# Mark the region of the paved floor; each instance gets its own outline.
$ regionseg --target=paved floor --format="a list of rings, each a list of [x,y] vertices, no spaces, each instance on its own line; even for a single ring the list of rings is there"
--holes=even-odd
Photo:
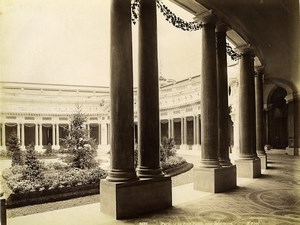
[[[69,224],[73,225],[80,224],[96,225],[105,224],[137,224],[141,225],[152,224],[168,224],[187,225],[202,224],[209,225],[244,224],[251,225],[258,224],[262,225],[267,224],[300,224],[300,157],[277,154],[268,153],[268,163],[269,169],[263,172],[262,178],[254,179],[244,179],[238,178],[238,188],[229,192],[217,194],[212,194],[193,190],[192,183],[178,186],[173,188],[173,206],[171,209],[129,220],[116,221],[105,215],[100,212],[100,203],[90,204],[47,212],[12,218],[8,218],[8,225],[18,225],[65,224]]]

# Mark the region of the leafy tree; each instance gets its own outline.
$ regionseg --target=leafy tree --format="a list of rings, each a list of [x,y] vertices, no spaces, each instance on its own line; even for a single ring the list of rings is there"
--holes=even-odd
[[[25,156],[25,170],[23,171],[23,175],[25,179],[29,180],[34,181],[38,179],[42,179],[43,177],[43,163],[38,160],[36,151],[35,150],[33,145],[29,145],[26,151]]]
[[[23,163],[22,153],[20,147],[20,142],[18,138],[16,133],[14,132],[12,132],[10,136],[8,138],[6,145],[7,145],[7,149],[12,158],[12,166],[17,165],[22,165]]]
[[[71,125],[67,133],[68,133],[67,138],[61,140],[68,150],[69,156],[66,161],[73,167],[83,169],[96,167],[98,164],[95,159],[96,153],[96,147],[95,140],[88,137],[88,132],[85,127],[85,123],[87,119],[85,115],[81,111],[81,107],[77,107],[77,112],[71,116]]]

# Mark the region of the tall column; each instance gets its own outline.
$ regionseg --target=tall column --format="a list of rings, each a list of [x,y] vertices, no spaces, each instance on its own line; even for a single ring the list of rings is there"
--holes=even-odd
[[[221,166],[228,166],[232,165],[230,161],[229,154],[229,143],[228,122],[229,113],[228,106],[228,89],[227,78],[228,80],[227,71],[227,65],[226,42],[226,37],[227,25],[223,23],[219,22],[216,28],[217,58],[217,91],[218,119],[218,153],[219,159]]]
[[[186,144],[184,142],[184,122],[185,118],[183,116],[181,119],[181,145],[182,145]]]
[[[52,146],[56,145],[55,144],[55,124],[52,124]]]
[[[105,180],[114,182],[136,180],[136,174],[134,168],[134,146],[133,127],[134,123],[133,102],[133,79],[132,56],[132,40],[131,17],[131,4],[130,0],[111,0],[111,30],[110,69],[110,87],[111,109],[110,119],[111,127],[111,137],[110,168],[107,179]]]
[[[196,124],[197,116],[193,116],[193,144],[195,145],[199,144],[197,142],[197,135],[198,131],[197,133],[197,128]]]
[[[43,146],[42,139],[43,135],[42,130],[42,124],[39,124],[39,146],[42,147]]]
[[[101,138],[101,123],[99,123],[98,126],[98,138],[99,142],[98,145],[99,147],[102,143]]]
[[[201,109],[201,118],[202,122],[201,127],[201,155],[200,166],[194,169],[194,189],[197,190],[211,192],[213,193],[226,191],[236,187],[236,167],[234,166],[221,167],[218,157],[218,128],[216,125],[216,121],[218,121],[217,88],[216,47],[215,28],[216,18],[212,13],[212,11],[207,11],[197,16],[203,25],[202,32],[202,67],[200,91]],[[226,177],[226,183],[224,178],[224,177]]]
[[[183,120],[183,144],[186,145],[187,145],[187,117],[184,117]]]
[[[17,123],[17,138],[21,141],[20,127],[20,125],[21,124]]]
[[[5,128],[5,124],[3,121],[2,126],[2,146],[5,147],[6,145],[6,135]]]
[[[218,158],[218,132],[217,127],[215,123],[218,119],[217,106],[217,96],[216,89],[217,91],[216,57],[215,29],[216,18],[211,14],[206,14],[202,19],[203,26],[202,31],[202,64],[201,85],[200,89],[201,107],[201,116],[202,120],[201,133],[201,153],[202,157],[201,162],[201,167],[212,168],[216,168],[221,167]]]
[[[88,138],[90,138],[90,124],[88,122],[87,126],[87,130]]]
[[[19,125],[21,125],[21,148],[25,148],[25,134],[24,127],[24,123]]]
[[[59,124],[56,124],[56,146],[59,147],[60,146],[59,141],[60,137],[59,136]]]
[[[38,145],[38,124],[35,124],[35,149],[37,149]]]
[[[139,177],[154,177],[163,175],[160,167],[159,154],[160,143],[159,138],[159,127],[160,123],[159,116],[159,92],[158,73],[157,38],[156,4],[156,1],[152,0],[142,0],[140,3],[139,30],[139,58],[138,87],[138,98],[139,102],[138,107],[138,122],[139,126],[138,133],[138,165],[137,172]],[[151,135],[149,135],[149,130],[151,130]]]
[[[171,138],[171,121],[172,120],[168,119],[168,138]]]
[[[200,142],[201,131],[200,122],[200,117],[198,113],[197,118],[197,124],[196,122],[197,126],[197,131],[198,129],[197,136],[197,142],[200,146],[201,143]]]
[[[261,169],[266,169],[267,167],[267,162],[266,153],[264,149],[264,134],[263,113],[263,82],[262,77],[264,72],[262,67],[256,68],[255,81],[255,105],[256,113],[256,151],[258,156],[261,160]]]
[[[137,171],[140,177],[145,177],[148,179],[137,179],[134,167],[134,140],[133,85],[131,19],[131,0],[111,0],[111,83],[110,87],[111,103],[111,166],[106,179],[100,181],[100,192],[101,212],[111,215],[116,219],[128,218],[153,211],[153,209],[160,210],[170,207],[172,202],[172,197],[171,178],[161,176],[162,174],[159,164],[159,112],[158,89],[156,25],[156,0],[140,0],[140,6],[139,29],[139,79],[138,94],[139,104],[138,108],[139,118],[138,138],[139,152],[138,166]],[[130,207],[126,207],[130,203]]]
[[[239,156],[240,160],[236,160],[238,176],[241,177],[254,178],[260,176],[261,172],[260,161],[256,156],[256,144],[255,137],[256,133],[255,122],[255,98],[254,75],[254,57],[253,52],[248,45],[237,48],[241,55],[240,63],[239,92]]]

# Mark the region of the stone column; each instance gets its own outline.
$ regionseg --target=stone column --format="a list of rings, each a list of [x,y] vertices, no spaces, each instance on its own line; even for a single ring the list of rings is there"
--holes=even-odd
[[[196,145],[197,145],[197,132],[198,134],[196,124],[197,116],[193,116],[193,144]]]
[[[183,117],[179,120],[181,120],[180,124],[181,122],[181,128],[180,126],[181,129],[181,133],[180,131],[181,137],[181,142],[180,149],[185,150],[184,143],[185,145],[184,140],[184,122],[185,118]]]
[[[38,124],[35,124],[35,149],[39,148],[38,147]]]
[[[55,124],[52,124],[52,148],[55,144]]]
[[[25,134],[24,127],[24,123],[19,125],[21,125],[21,148],[25,148]]]
[[[255,103],[254,72],[253,68],[254,62],[254,57],[253,52],[249,45],[245,45],[247,46],[242,46],[237,49],[241,54],[240,65],[239,90],[239,157],[240,159],[236,161],[238,177],[243,177],[252,178],[259,177],[261,173],[260,160],[256,156],[256,148],[255,137],[256,133],[255,126]]]
[[[226,32],[228,28],[226,24],[219,22],[216,28],[217,56],[217,93],[218,99],[217,103],[218,107],[218,153],[220,164],[223,166],[228,166],[232,165],[230,161],[229,154],[229,144],[228,121],[229,114],[228,105],[228,89],[227,78],[228,80],[227,71],[227,65],[226,42]]]
[[[168,138],[171,138],[171,121],[172,120],[168,119]]]
[[[138,215],[148,213],[154,210],[161,210],[170,207],[172,203],[172,198],[171,177],[160,177],[161,173],[159,166],[159,114],[157,60],[156,33],[156,0],[140,0],[139,35],[140,48],[139,55],[140,66],[139,77],[139,136],[139,157],[138,174],[142,177],[147,177],[147,179],[137,179],[134,167],[133,155],[134,143],[133,83],[132,58],[131,0],[111,0],[111,87],[110,91],[111,99],[111,167],[105,180],[100,180],[100,193],[101,211],[112,216],[116,219],[130,218]],[[148,143],[152,146],[149,149]]]
[[[43,145],[42,142],[42,135],[43,137],[42,128],[42,124],[39,124],[39,145],[41,149]]]
[[[90,124],[88,122],[87,126],[87,130],[88,138],[90,138]]]
[[[256,150],[257,154],[261,161],[261,169],[267,169],[267,158],[266,153],[264,149],[264,134],[263,113],[263,76],[263,72],[264,72],[262,67],[257,67],[256,69],[255,82],[255,102],[256,108],[255,106],[256,112]]]
[[[23,141],[21,139],[20,129],[20,125],[21,124],[17,123],[17,138],[21,141],[19,142]]]
[[[59,140],[60,139],[59,134],[59,124],[56,124],[56,145],[58,149],[60,147]]]
[[[3,121],[2,126],[2,146],[5,147],[6,145],[6,135],[5,128],[5,124]]]
[[[101,143],[102,145],[101,136],[101,123],[99,123],[98,126],[98,137],[99,141],[98,145],[100,148]]]
[[[196,122],[197,126],[197,131],[198,129],[197,136],[197,142],[200,146],[201,143],[200,142],[201,131],[200,122],[200,117],[201,116],[197,115],[197,124]]]
[[[201,116],[202,120],[201,133],[202,134],[201,139],[201,152],[202,156],[201,163],[201,167],[210,168],[219,168],[220,164],[218,158],[218,154],[217,150],[218,146],[218,130],[216,124],[218,118],[217,107],[217,92],[216,94],[217,87],[216,54],[215,29],[216,18],[210,13],[203,16],[202,21],[203,25],[202,32],[202,64],[201,85],[200,89],[201,107]]]
[[[139,126],[138,133],[138,153],[139,157],[138,164],[137,173],[139,177],[151,177],[162,176],[162,171],[160,167],[159,154],[160,143],[159,136],[159,127],[160,123],[159,116],[159,92],[158,73],[157,38],[156,6],[156,1],[152,0],[142,0],[140,3],[139,30],[139,55],[138,60],[139,64],[138,79],[138,98],[139,102],[138,107],[138,122]],[[148,134],[151,129],[151,135]]]
[[[217,102],[217,81],[216,58],[216,45],[215,30],[216,18],[212,13],[212,11],[208,11],[196,16],[198,21],[203,24],[202,33],[202,66],[200,94],[201,102],[201,117],[202,121],[201,128],[201,156],[200,167],[194,169],[194,189],[202,191],[214,192],[222,192],[236,187],[236,170],[235,166],[221,167],[218,158],[218,131],[216,123],[218,119]],[[226,182],[224,178],[224,177],[226,177]]]
[[[110,63],[111,61],[110,84],[111,112],[110,116],[111,130],[112,136],[111,134],[110,168],[107,179],[105,180],[114,182],[135,180],[137,179],[134,167],[133,151],[134,147],[133,136],[134,123],[133,104],[133,80],[132,57],[132,41],[131,18],[131,13],[130,0],[111,0],[111,36]]]

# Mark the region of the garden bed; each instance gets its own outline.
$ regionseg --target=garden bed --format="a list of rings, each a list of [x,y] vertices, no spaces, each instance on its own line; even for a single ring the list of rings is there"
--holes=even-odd
[[[164,172],[165,174],[170,176],[172,177],[188,171],[193,168],[194,165],[191,163],[189,163],[185,161],[185,162],[175,167],[172,167],[164,170]]]
[[[24,206],[29,205],[45,203],[57,201],[65,200],[73,198],[81,197],[89,195],[99,194],[100,190],[99,188],[99,184],[95,183],[93,184],[88,184],[71,187],[63,187],[49,190],[35,191],[24,193],[12,193],[8,196],[7,201],[7,208],[12,208]]]

